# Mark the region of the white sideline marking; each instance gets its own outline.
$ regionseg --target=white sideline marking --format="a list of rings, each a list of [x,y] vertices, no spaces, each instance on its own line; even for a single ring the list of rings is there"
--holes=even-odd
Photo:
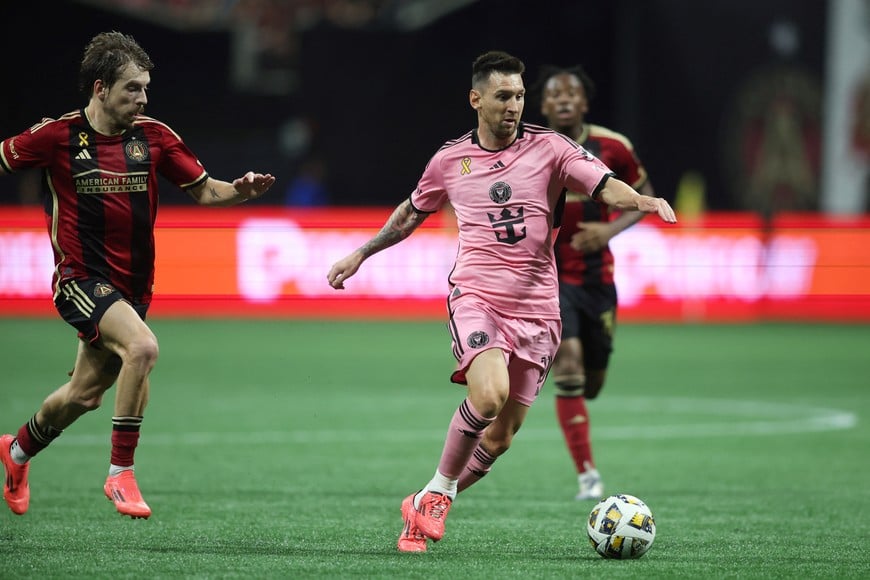
[[[645,414],[649,421],[635,421],[633,425],[611,426],[592,424],[595,440],[615,440],[654,439],[779,435],[852,429],[859,420],[854,413],[842,410],[792,404],[739,400],[640,397],[607,397],[591,404],[593,416],[598,411],[603,415],[625,412],[625,416],[632,418]],[[176,433],[143,432],[143,442],[150,446],[231,444],[243,441],[249,444],[327,444],[355,442],[379,443],[441,440],[444,436],[444,430],[391,430],[377,429],[355,430],[324,429],[320,430],[303,430],[236,432],[225,431]],[[108,445],[108,435],[81,435],[67,432],[55,444],[81,446]],[[553,428],[523,427],[520,436],[525,440],[561,440],[562,434],[554,424]],[[705,414],[719,419],[702,423],[680,424],[655,424],[660,420],[667,420],[668,415]]]

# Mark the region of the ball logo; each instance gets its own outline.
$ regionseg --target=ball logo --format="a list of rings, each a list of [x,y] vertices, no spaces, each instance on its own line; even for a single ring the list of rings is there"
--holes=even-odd
[[[506,182],[499,181],[492,185],[489,190],[489,196],[493,202],[501,204],[506,202],[512,197],[512,191],[510,186]]]
[[[617,559],[631,559],[643,556],[653,544],[656,533],[656,525],[652,512],[644,502],[634,496],[626,494],[616,494],[601,500],[590,514],[587,524],[587,535],[591,545],[602,557]]]
[[[93,293],[96,298],[103,298],[115,292],[115,289],[111,285],[103,283],[97,283],[94,288]]]
[[[483,331],[477,331],[468,336],[467,341],[468,346],[474,349],[480,348],[488,344],[490,340],[488,334]]]

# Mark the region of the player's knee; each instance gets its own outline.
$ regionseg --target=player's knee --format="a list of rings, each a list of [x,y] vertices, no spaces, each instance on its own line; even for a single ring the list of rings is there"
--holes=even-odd
[[[571,374],[566,374],[558,375],[554,377],[556,396],[571,397],[583,396],[586,388],[586,377],[581,373],[575,373]]]
[[[156,363],[159,353],[159,348],[156,339],[152,336],[148,336],[137,339],[129,344],[123,362],[126,364],[139,369],[142,374],[148,374]]]
[[[485,385],[480,385],[470,390],[469,397],[472,405],[477,412],[485,417],[494,417],[499,413],[506,403],[508,396],[508,392],[507,388]]]
[[[102,396],[98,397],[94,397],[86,399],[80,399],[73,402],[73,405],[79,408],[83,412],[89,412],[93,411],[97,409],[101,406],[102,400]]]
[[[101,406],[104,391],[97,394],[88,394],[84,393],[80,394],[72,394],[67,401],[67,405],[75,410],[77,415],[96,410]]]
[[[484,436],[480,444],[484,451],[485,451],[495,459],[504,453],[510,448],[513,439],[520,427],[520,423],[511,426],[507,425],[498,425],[494,423],[485,431]]]
[[[512,440],[512,435],[504,434],[492,438],[488,438],[486,444],[485,449],[492,457],[499,457],[510,448]]]

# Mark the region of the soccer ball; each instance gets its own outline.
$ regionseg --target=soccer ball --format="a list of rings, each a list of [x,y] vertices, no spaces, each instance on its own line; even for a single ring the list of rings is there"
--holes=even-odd
[[[652,545],[656,534],[656,528],[653,514],[647,505],[636,497],[626,494],[618,494],[607,497],[596,504],[589,516],[587,524],[587,532],[589,540],[594,549],[604,558],[623,559],[639,558],[647,552]]]

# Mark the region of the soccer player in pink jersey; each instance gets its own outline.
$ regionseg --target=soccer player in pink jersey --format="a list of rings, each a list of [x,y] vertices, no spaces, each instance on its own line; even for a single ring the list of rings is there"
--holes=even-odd
[[[406,497],[400,506],[404,525],[397,544],[401,552],[425,552],[428,538],[436,542],[443,537],[445,521],[456,495],[488,473],[496,459],[508,449],[543,384],[559,344],[561,327],[553,244],[567,190],[579,191],[616,207],[654,213],[670,224],[677,220],[667,201],[638,194],[574,141],[547,128],[521,123],[525,94],[523,61],[504,52],[493,51],[480,55],[473,63],[469,103],[477,114],[477,127],[459,138],[447,142],[432,156],[411,196],[401,202],[375,237],[333,265],[326,276],[331,287],[340,290],[368,257],[407,238],[430,214],[451,203],[458,222],[459,242],[456,264],[449,276],[448,311],[453,350],[458,363],[450,380],[467,386],[467,395],[453,415],[435,474],[421,490]]]
[[[556,386],[556,413],[567,447],[575,465],[579,489],[574,499],[581,500],[601,499],[604,492],[603,482],[593,460],[587,399],[594,400],[603,388],[613,345],[617,308],[617,291],[614,280],[614,258],[608,244],[613,237],[638,222],[646,214],[635,210],[624,211],[614,216],[607,205],[586,195],[569,191],[556,246],[562,328],[561,343],[553,364],[552,378]],[[618,132],[584,121],[595,90],[594,83],[581,66],[566,68],[547,66],[542,68],[535,93],[541,100],[541,111],[550,127],[574,140],[606,164],[617,177],[645,195],[655,196],[645,169],[628,138]]]
[[[29,508],[30,492],[28,481],[30,459],[44,449],[82,414],[100,407],[104,393],[117,381],[112,423],[110,467],[103,490],[120,514],[136,518],[148,518],[152,511],[142,497],[134,473],[134,456],[150,388],[150,375],[158,356],[158,342],[145,320],[152,296],[154,277],[154,227],[158,206],[158,173],[188,193],[201,205],[228,206],[262,195],[276,181],[272,175],[249,172],[231,182],[213,179],[176,133],[165,124],[143,115],[153,62],[133,38],[114,31],[96,35],[86,47],[80,67],[80,84],[89,104],[56,119],[45,119],[16,136],[0,141],[0,175],[35,166],[44,170],[46,220],[55,258],[53,284],[55,306],[63,319],[78,330],[79,346],[71,379],[48,396],[34,415],[13,434],[0,435],[0,457],[5,473],[4,498],[11,511],[22,516]]]

